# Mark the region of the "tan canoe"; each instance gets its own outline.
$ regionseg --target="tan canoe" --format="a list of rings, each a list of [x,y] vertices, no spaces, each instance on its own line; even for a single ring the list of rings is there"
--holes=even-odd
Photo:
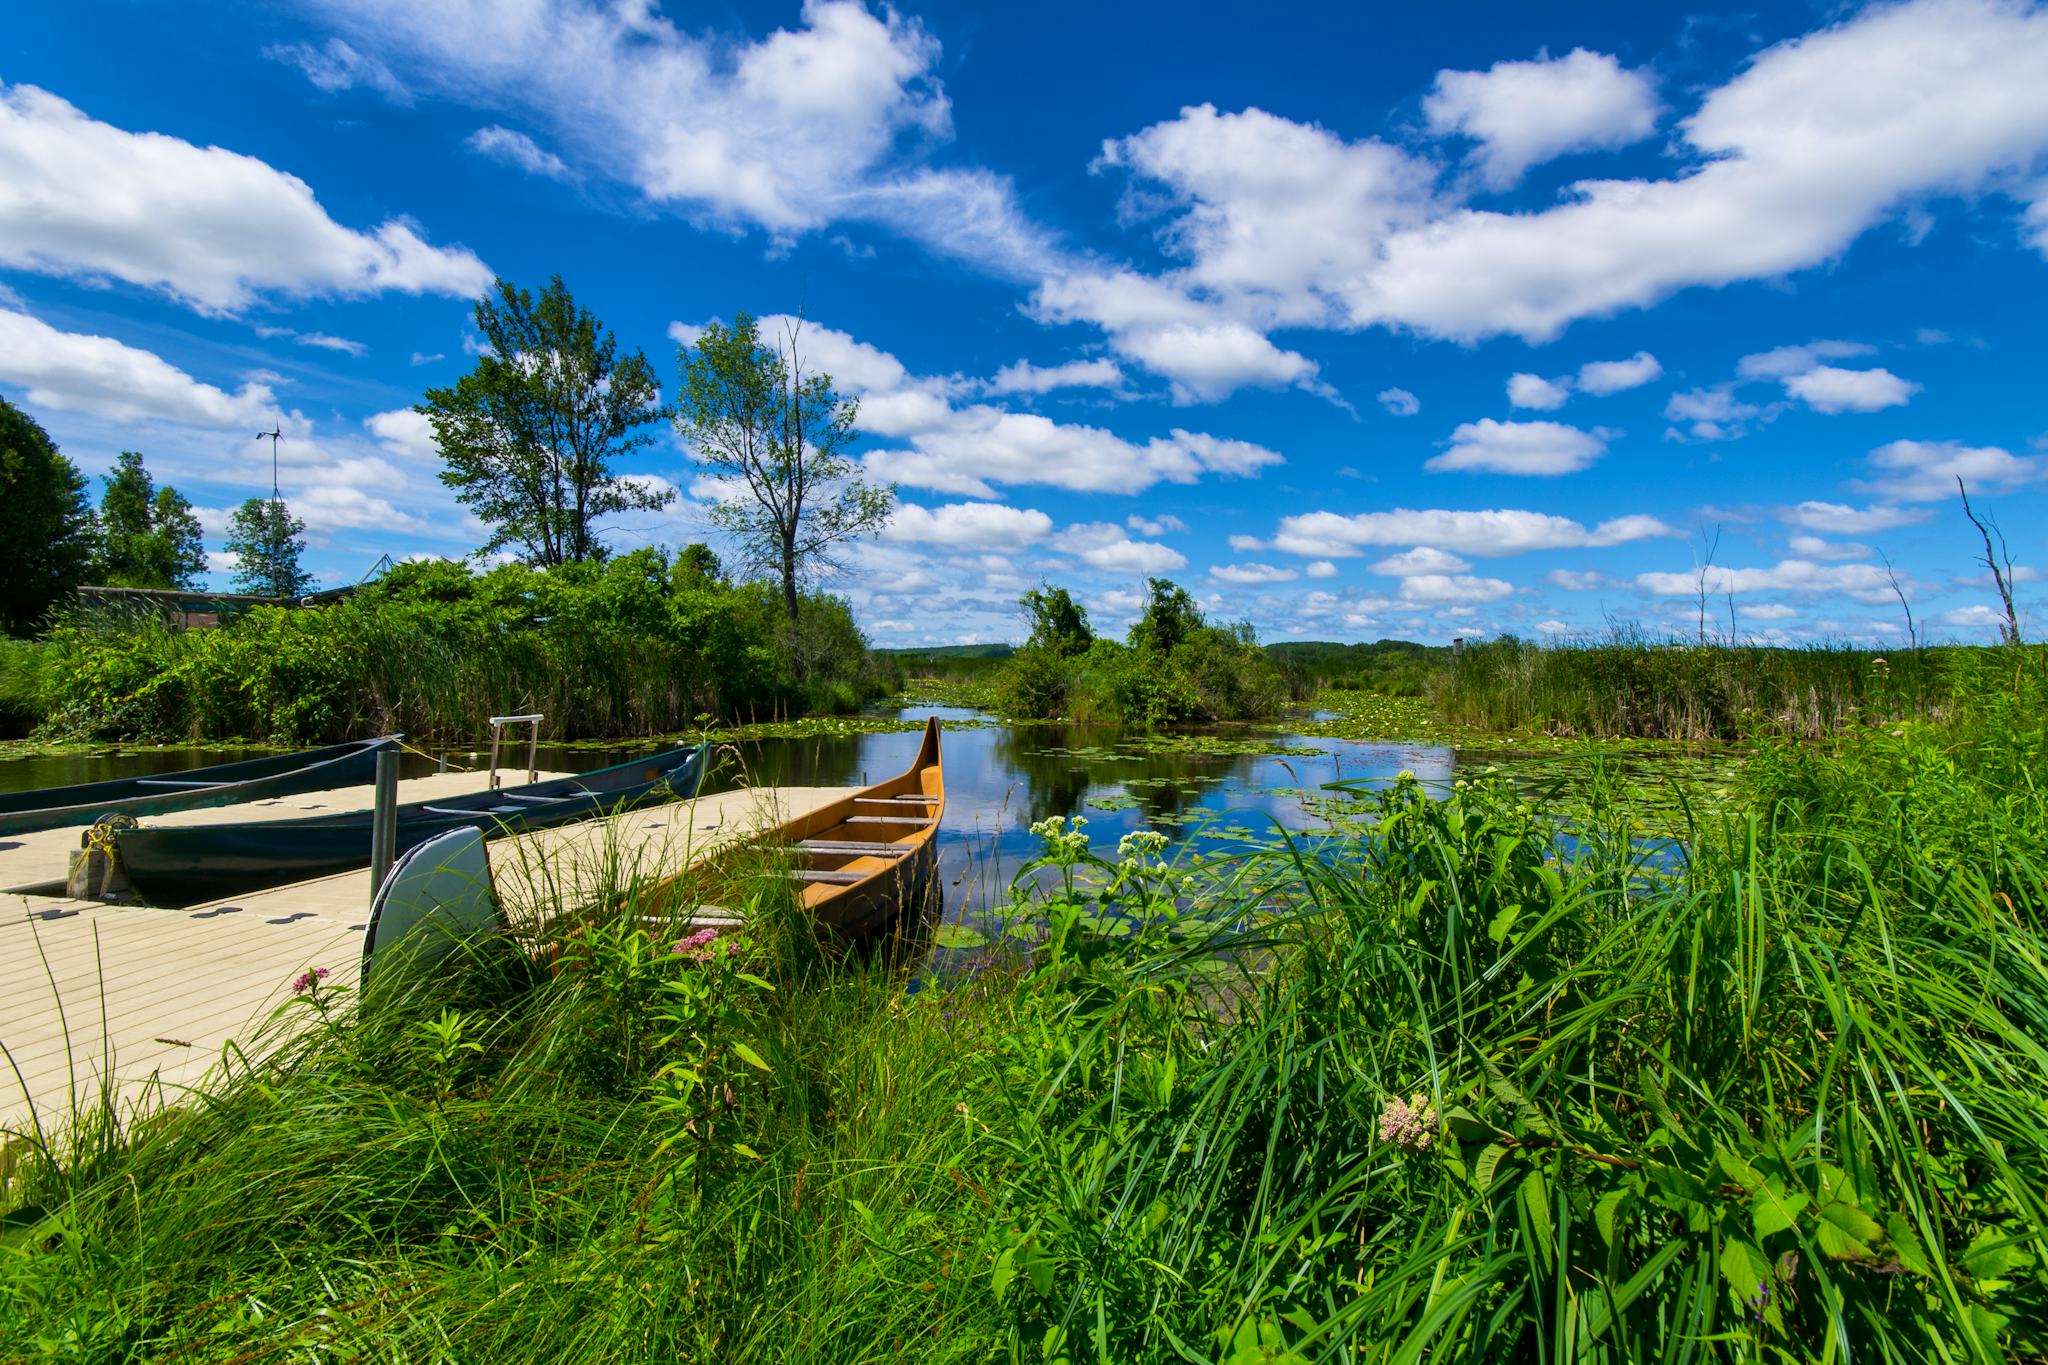
[[[769,848],[788,858],[788,875],[799,884],[801,904],[828,936],[848,941],[871,935],[901,918],[914,919],[936,910],[941,890],[937,870],[935,834],[945,811],[939,720],[929,718],[916,760],[905,773],[849,794],[763,833],[743,847],[677,877],[660,889],[679,895],[690,895],[751,848]],[[696,917],[706,923],[729,922],[730,912],[707,907]]]

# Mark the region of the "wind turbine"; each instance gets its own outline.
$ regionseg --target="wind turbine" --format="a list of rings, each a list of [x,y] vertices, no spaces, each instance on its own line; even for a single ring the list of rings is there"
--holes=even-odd
[[[278,478],[278,443],[281,436],[281,424],[275,423],[273,430],[268,432],[259,432],[255,434],[257,439],[270,438],[273,443],[273,503],[280,501]]]

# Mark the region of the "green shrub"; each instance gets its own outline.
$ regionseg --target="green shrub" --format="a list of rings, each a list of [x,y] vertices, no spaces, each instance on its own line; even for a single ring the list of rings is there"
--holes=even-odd
[[[258,608],[211,630],[177,630],[150,613],[88,612],[51,632],[42,676],[49,730],[91,738],[177,740],[243,737],[307,743],[338,739],[373,729],[400,730],[424,741],[480,736],[490,714],[544,711],[552,736],[566,739],[672,733],[703,712],[738,717],[852,709],[894,688],[894,666],[872,659],[845,603],[820,592],[806,595],[798,629],[789,629],[776,595],[756,584],[729,585],[701,576],[674,576],[664,556],[644,549],[597,565],[570,565],[547,574],[509,565],[478,575],[449,560],[407,564],[348,600],[310,609]]]

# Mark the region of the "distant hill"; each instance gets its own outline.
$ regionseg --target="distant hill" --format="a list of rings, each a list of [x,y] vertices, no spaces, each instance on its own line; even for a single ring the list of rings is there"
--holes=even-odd
[[[926,646],[879,649],[873,652],[894,656],[906,661],[925,660],[1004,660],[1015,654],[1015,647],[1006,643],[982,643],[950,646]]]

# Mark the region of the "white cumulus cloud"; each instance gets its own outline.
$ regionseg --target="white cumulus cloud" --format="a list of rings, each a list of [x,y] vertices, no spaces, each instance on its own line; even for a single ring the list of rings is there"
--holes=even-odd
[[[239,427],[268,423],[276,413],[276,398],[269,386],[251,380],[232,393],[198,380],[155,354],[106,336],[60,331],[25,313],[0,308],[0,380],[24,388],[30,404],[126,422],[154,419],[201,426]]]
[[[1630,358],[1622,360],[1589,362],[1581,366],[1575,383],[1580,390],[1599,397],[1641,386],[1653,381],[1662,375],[1663,369],[1656,357],[1647,351],[1639,351]]]
[[[1875,476],[1862,486],[1887,498],[1910,502],[1940,501],[1955,496],[1959,477],[1974,493],[2009,491],[2040,479],[2048,472],[2048,462],[2040,457],[2016,456],[1999,447],[1970,447],[1955,441],[1922,441],[1901,439],[1872,450],[1867,460]]]
[[[1451,575],[1462,574],[1470,568],[1470,564],[1456,555],[1433,547],[1424,546],[1414,548],[1380,560],[1370,566],[1372,572],[1384,575],[1405,577],[1428,574],[1437,575]]]
[[[1882,368],[1858,370],[1822,365],[1784,379],[1787,392],[1822,413],[1868,412],[1905,404],[1921,386],[1901,378]]]
[[[1262,585],[1292,581],[1301,576],[1297,570],[1254,562],[1238,565],[1216,565],[1209,570],[1209,577],[1215,581],[1239,585]]]
[[[1402,388],[1393,387],[1380,391],[1375,398],[1390,414],[1401,417],[1413,416],[1420,411],[1421,405],[1416,395]]]
[[[1106,572],[1137,574],[1159,574],[1183,568],[1188,563],[1184,556],[1170,547],[1158,543],[1130,539],[1124,528],[1113,523],[1099,522],[1074,525],[1054,536],[1049,543],[1053,548],[1075,556],[1091,567]]]
[[[1567,401],[1570,391],[1567,382],[1552,381],[1531,373],[1514,373],[1507,382],[1507,395],[1512,406],[1540,410],[1556,410]]]
[[[529,135],[498,125],[491,125],[478,130],[467,139],[467,145],[477,153],[537,176],[566,182],[575,179],[574,173],[560,157],[542,148]]]
[[[1606,442],[1599,436],[1569,425],[1549,421],[1503,422],[1491,418],[1461,425],[1453,431],[1450,448],[1424,463],[1432,471],[1486,471],[1518,475],[1553,476],[1578,472],[1589,467],[1606,452]]]
[[[87,280],[116,279],[163,292],[204,313],[221,314],[242,310],[261,296],[360,295],[386,291],[472,296],[483,292],[492,275],[468,249],[430,246],[408,222],[393,218],[371,231],[355,231],[332,220],[305,182],[256,158],[155,133],[135,133],[93,119],[61,98],[31,86],[0,87],[0,265]]]
[[[1654,86],[1645,73],[1626,70],[1610,55],[1575,49],[1561,58],[1498,62],[1484,72],[1442,70],[1422,107],[1431,130],[1440,134],[1463,134],[1480,142],[1476,157],[1482,179],[1492,189],[1512,187],[1527,168],[1569,152],[1621,147],[1642,140],[1654,131],[1658,109]]]
[[[1040,367],[1022,360],[1001,368],[985,387],[990,394],[1043,394],[1064,388],[1092,388],[1115,389],[1121,386],[1124,377],[1116,363],[1106,358],[1072,361],[1049,367]]]
[[[1537,550],[1610,546],[1677,533],[1656,518],[1639,514],[1616,517],[1591,528],[1562,516],[1518,509],[1462,510],[1404,508],[1347,515],[1322,510],[1283,517],[1272,543],[1277,549],[1306,558],[1335,558],[1359,555],[1365,547],[1426,546],[1483,557],[1507,556]]]
[[[932,508],[905,503],[898,505],[882,535],[883,540],[963,549],[1020,550],[1045,539],[1052,532],[1052,519],[1042,511],[991,503],[952,503]]]

